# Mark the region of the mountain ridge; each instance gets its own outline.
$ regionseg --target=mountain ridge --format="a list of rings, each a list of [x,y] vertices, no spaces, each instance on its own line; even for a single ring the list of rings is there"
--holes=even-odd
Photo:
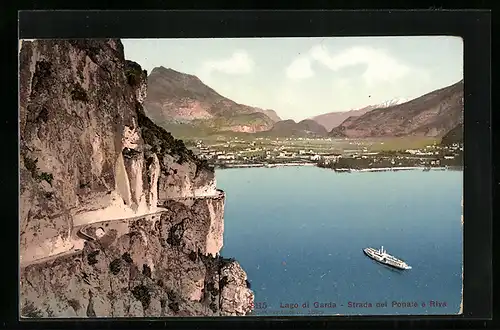
[[[257,132],[271,129],[276,119],[280,119],[274,110],[258,108],[238,103],[220,94],[210,87],[202,82],[198,77],[161,66],[153,69],[148,77],[148,95],[145,101],[145,107],[148,115],[158,124],[167,123],[189,123],[221,131],[248,132]]]
[[[328,131],[321,125],[315,121],[311,119],[306,119],[296,122],[292,119],[289,119],[276,122],[270,130],[264,132],[260,132],[259,135],[262,135],[278,137],[323,137],[327,135]]]
[[[463,122],[463,80],[452,85],[435,90],[412,100],[385,108],[379,108],[373,109],[358,117],[346,119],[343,123],[334,128],[330,131],[329,135],[333,137],[344,137],[357,138],[372,137],[395,136],[418,136],[441,137],[459,124]]]
[[[341,124],[344,120],[351,116],[359,116],[364,114],[374,109],[379,108],[383,108],[403,103],[409,99],[403,98],[395,98],[373,105],[368,105],[358,109],[353,109],[345,111],[330,112],[314,116],[310,118],[315,121],[322,125],[329,131]]]
[[[459,83],[433,91],[412,100],[398,97],[376,104],[353,110],[327,113],[299,121],[282,120],[274,110],[240,104],[218,93],[195,76],[160,66],[153,69],[148,77],[148,93],[144,103],[147,115],[156,123],[164,127],[176,125],[180,132],[198,132],[209,135],[227,132],[234,132],[276,136],[301,136],[364,137],[417,135],[441,137],[463,120],[463,115],[460,110],[458,90],[447,96],[446,91]],[[326,132],[320,128],[316,124],[325,128]]]

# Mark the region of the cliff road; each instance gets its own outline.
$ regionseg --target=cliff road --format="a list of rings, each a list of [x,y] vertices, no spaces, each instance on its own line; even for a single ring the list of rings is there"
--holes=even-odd
[[[225,193],[217,188],[214,169],[193,154],[184,144],[147,117],[143,104],[148,92],[147,73],[139,64],[125,59],[122,42],[116,39],[80,40],[42,40],[20,41],[19,104],[20,138],[20,308],[21,317],[147,317],[172,316],[247,315],[252,309],[254,297],[245,272],[236,260],[223,258],[218,254],[223,245]]]

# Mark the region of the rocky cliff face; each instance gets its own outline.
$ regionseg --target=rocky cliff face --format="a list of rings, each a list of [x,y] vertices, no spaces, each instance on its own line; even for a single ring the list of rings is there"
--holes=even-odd
[[[201,245],[195,240],[206,228],[196,228],[196,218],[191,218],[194,211],[181,203],[174,203],[175,211],[172,215],[165,214],[157,221],[153,223],[144,218],[129,222],[128,234],[119,235],[113,230],[109,230],[105,235],[94,241],[87,243],[82,251],[70,256],[57,258],[52,261],[28,266],[22,270],[21,289],[21,314],[25,317],[135,317],[243,315],[249,312],[254,298],[252,291],[248,289],[246,274],[235,261],[203,254],[200,250],[193,250]]]
[[[21,147],[20,164],[21,314],[28,317],[45,316],[144,316],[179,315],[244,315],[251,309],[254,294],[240,281],[247,276],[235,261],[229,261],[216,256],[222,245],[224,194],[217,190],[213,170],[167,132],[157,126],[145,115],[142,104],[147,95],[146,72],[136,63],[125,60],[122,43],[118,40],[38,40],[20,43],[20,117]],[[81,226],[97,221],[108,224],[118,218],[132,218],[124,231],[108,230],[97,239],[83,240],[75,234]],[[227,295],[241,297],[229,305],[221,298]],[[156,222],[146,215],[159,211],[162,217]]]

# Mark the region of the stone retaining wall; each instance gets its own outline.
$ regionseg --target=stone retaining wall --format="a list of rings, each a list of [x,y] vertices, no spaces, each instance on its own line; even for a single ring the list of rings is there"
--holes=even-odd
[[[134,220],[139,220],[143,219],[151,222],[153,227],[153,224],[160,219],[161,213],[157,213],[149,215],[143,215],[143,216],[125,219],[104,221],[82,226],[77,233],[83,238],[89,240],[96,240],[103,237],[98,237],[97,233],[99,229],[103,230],[105,236],[112,233],[118,237],[130,232],[130,224],[134,222]]]
[[[162,236],[166,240],[170,235],[170,239],[174,236],[174,241],[177,239],[184,248],[189,251],[200,252],[206,255],[210,254],[215,255],[219,252],[223,244],[223,238],[224,222],[223,218],[224,212],[225,195],[224,191],[218,189],[216,195],[212,196],[188,197],[168,199],[158,206],[163,207],[172,211],[162,215],[161,228],[162,232]],[[165,241],[165,245],[170,243]]]
[[[224,191],[220,189],[216,189],[216,195],[200,196],[179,197],[171,198],[162,201],[158,201],[158,207],[165,207],[169,202],[170,201],[174,200],[172,201],[182,202],[183,204],[191,206],[192,205],[196,202],[198,201],[209,200],[225,200],[225,193]]]
[[[217,189],[216,194],[212,196],[196,196],[172,198],[159,203],[158,207],[162,207],[167,209],[167,211],[125,219],[119,219],[97,222],[82,226],[78,231],[78,236],[89,241],[97,240],[104,241],[113,239],[129,233],[136,222],[143,220],[150,222],[153,230],[162,232],[162,236],[167,245],[167,239],[172,239],[171,232],[176,230],[176,226],[182,229],[181,239],[186,250],[215,255],[219,252],[223,244],[223,232],[224,224],[223,217],[224,211],[225,195],[224,191]]]

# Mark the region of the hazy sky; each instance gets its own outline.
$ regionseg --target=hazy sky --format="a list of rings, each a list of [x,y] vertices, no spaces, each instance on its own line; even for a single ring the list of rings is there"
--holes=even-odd
[[[137,62],[149,72],[155,67],[162,66],[198,76],[203,82],[222,95],[243,104],[274,110],[284,119],[300,120],[327,112],[351,110],[397,98],[413,98],[457,82],[463,78],[463,41],[457,37],[432,36],[428,37],[364,37],[296,38],[204,39],[121,39],[124,45],[126,58]]]

